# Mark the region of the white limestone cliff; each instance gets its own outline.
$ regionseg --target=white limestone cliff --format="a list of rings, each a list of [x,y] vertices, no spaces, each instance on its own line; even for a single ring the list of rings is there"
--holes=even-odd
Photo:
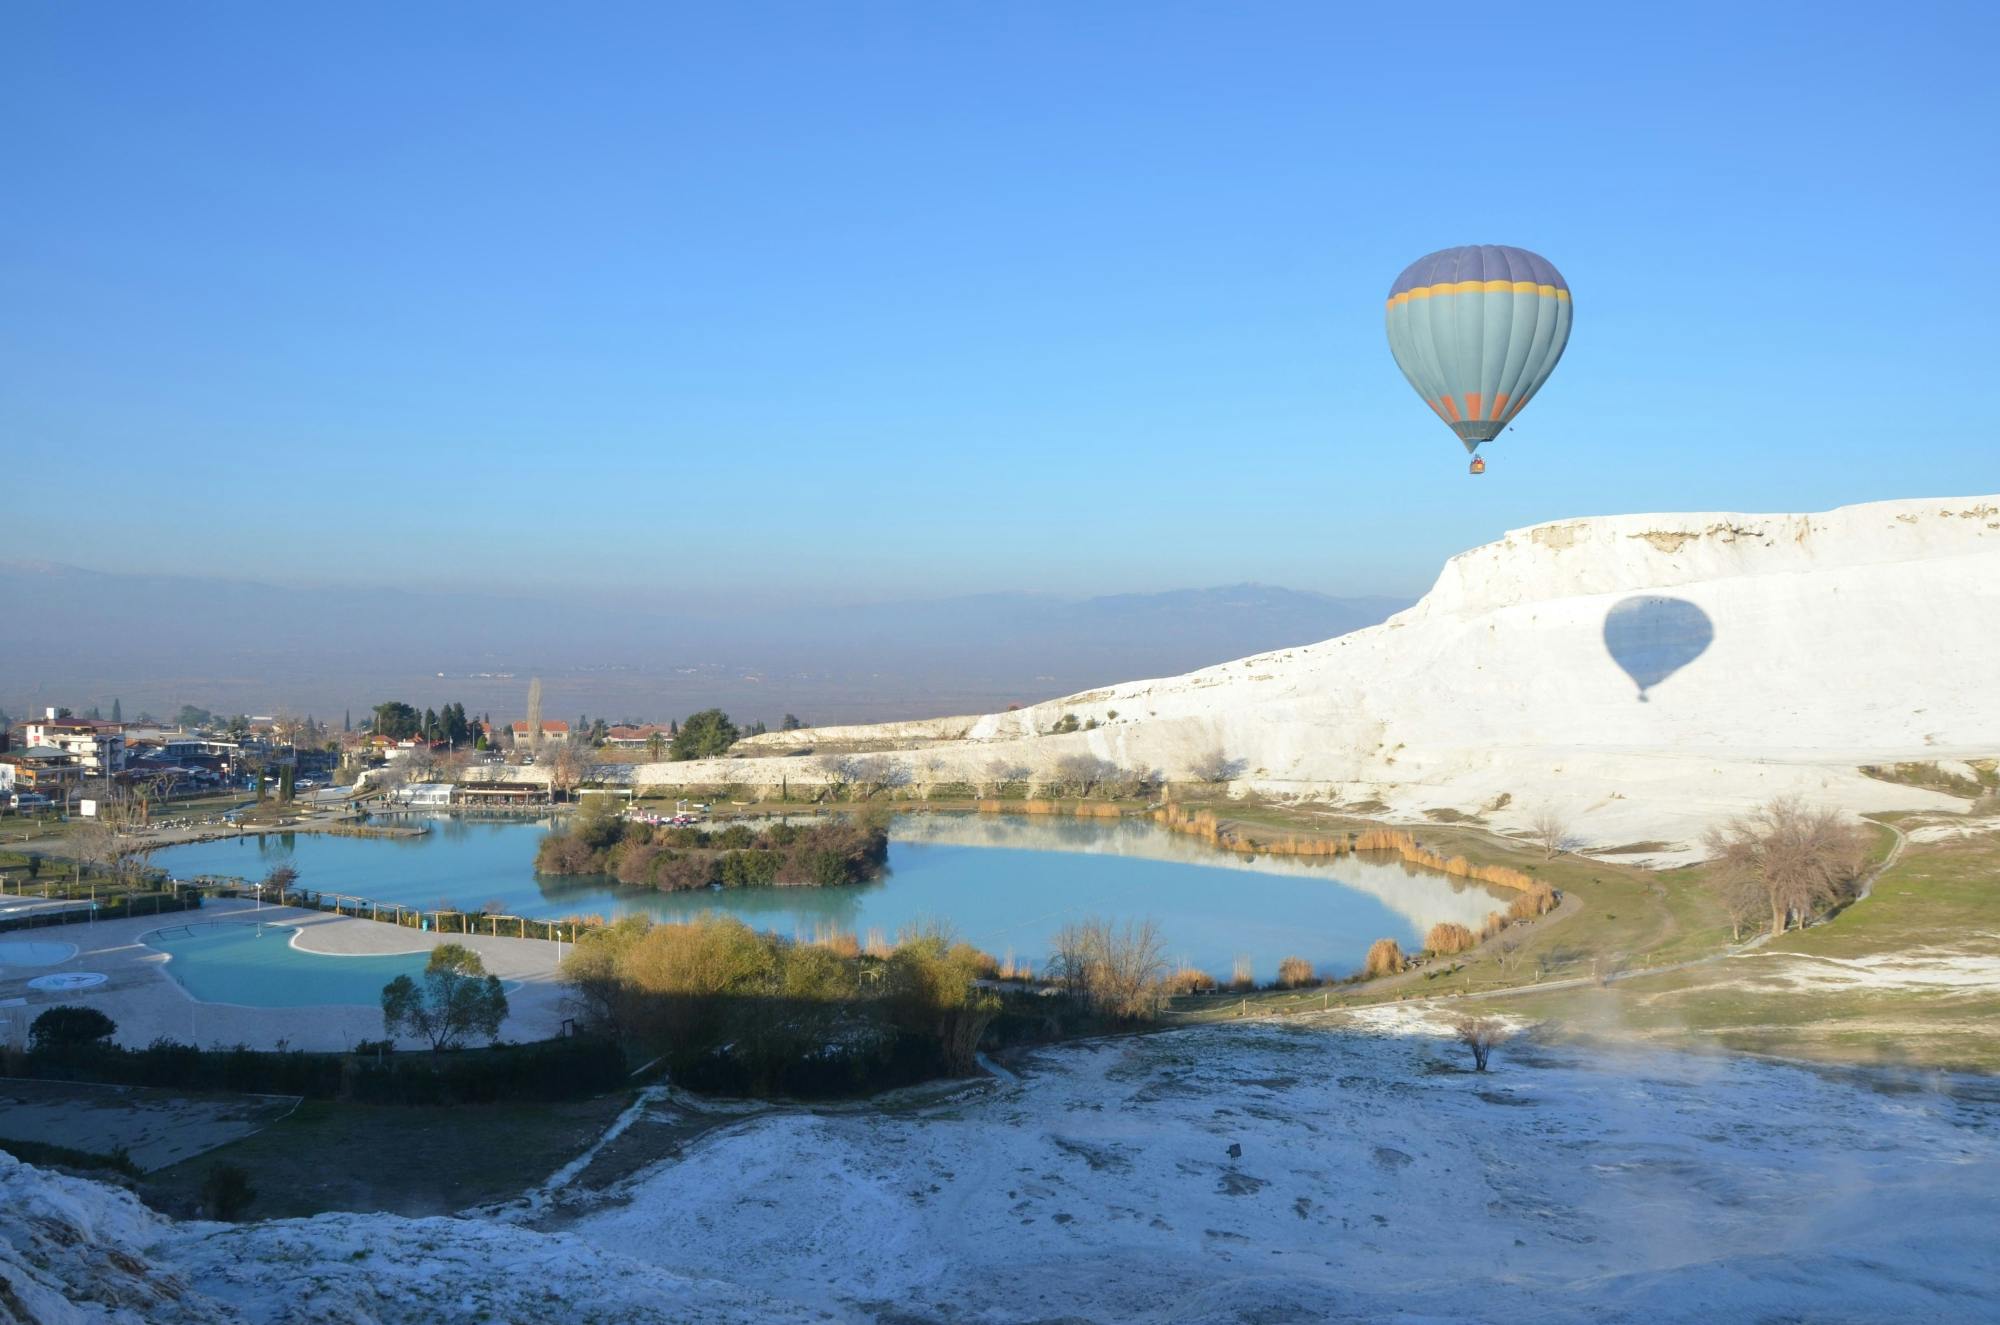
[[[805,742],[884,751],[923,778],[986,778],[997,765],[1046,772],[1064,755],[1084,752],[1180,778],[1199,756],[1218,749],[1238,764],[1240,789],[1347,804],[1381,802],[1390,818],[1418,819],[1427,808],[1482,812],[1503,831],[1549,805],[1568,815],[1582,841],[1603,845],[1652,839],[1691,845],[1706,824],[1777,794],[1794,792],[1859,811],[1962,806],[1934,793],[1863,777],[1859,765],[1992,757],[2000,744],[2000,496],[1886,501],[1802,516],[1717,513],[1596,517],[1536,525],[1450,559],[1429,595],[1386,623],[1321,643],[1249,657],[1177,677],[1118,684],[1006,713],[772,734],[747,741],[733,758],[640,767],[640,784],[811,785],[826,778],[815,758],[780,754]],[[1606,615],[1623,602],[1645,615],[1660,598],[1697,608],[1713,639],[1640,698],[1640,689],[1606,647]],[[1050,731],[1066,713],[1095,728],[1062,735]],[[1660,629],[1672,635],[1689,609],[1678,605]]]

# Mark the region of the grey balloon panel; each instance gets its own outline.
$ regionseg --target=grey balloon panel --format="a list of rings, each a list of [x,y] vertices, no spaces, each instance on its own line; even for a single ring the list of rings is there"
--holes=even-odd
[[[1701,656],[1714,641],[1714,623],[1698,605],[1683,599],[1661,596],[1636,596],[1620,600],[1609,609],[1603,622],[1603,640],[1608,653],[1644,694]]]
[[[1573,315],[1566,283],[1551,263],[1527,251],[1503,246],[1470,246],[1433,253],[1413,264],[1398,278],[1385,314],[1390,349],[1407,381],[1469,446],[1491,438],[1506,428],[1545,384],[1565,350]],[[1507,282],[1505,288],[1454,288],[1465,283]]]

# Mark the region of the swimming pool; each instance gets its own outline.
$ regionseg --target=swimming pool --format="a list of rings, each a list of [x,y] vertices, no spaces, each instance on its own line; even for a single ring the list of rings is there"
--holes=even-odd
[[[261,923],[210,922],[166,928],[147,937],[146,943],[169,954],[166,970],[190,995],[202,1001],[264,1007],[296,1007],[344,1004],[371,1006],[379,1004],[382,987],[398,975],[420,976],[428,960],[428,951],[386,955],[337,956],[314,953],[293,947],[296,927]]]

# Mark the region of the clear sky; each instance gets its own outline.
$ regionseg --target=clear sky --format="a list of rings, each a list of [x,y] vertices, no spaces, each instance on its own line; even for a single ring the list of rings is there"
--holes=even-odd
[[[1012,588],[1102,592],[1258,580],[1337,592],[1419,592],[1447,554],[1543,518],[1639,510],[1777,510],[2000,489],[1992,435],[2000,255],[2000,9],[1989,4],[1576,6],[1249,4],[74,4],[21,0],[0,16],[0,473],[9,557],[274,579],[821,592],[872,598]],[[1383,297],[1404,264],[1440,246],[1515,243],[1553,259],[1576,292],[1568,356],[1480,478],[1395,369],[1383,341]]]

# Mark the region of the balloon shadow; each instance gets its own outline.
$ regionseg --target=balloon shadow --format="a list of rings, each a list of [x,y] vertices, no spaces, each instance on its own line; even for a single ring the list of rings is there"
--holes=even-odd
[[[1637,686],[1640,702],[1649,700],[1646,692],[1703,654],[1714,640],[1714,625],[1705,612],[1693,603],[1678,598],[1655,596],[1635,596],[1618,601],[1608,610],[1602,627],[1606,650]]]

